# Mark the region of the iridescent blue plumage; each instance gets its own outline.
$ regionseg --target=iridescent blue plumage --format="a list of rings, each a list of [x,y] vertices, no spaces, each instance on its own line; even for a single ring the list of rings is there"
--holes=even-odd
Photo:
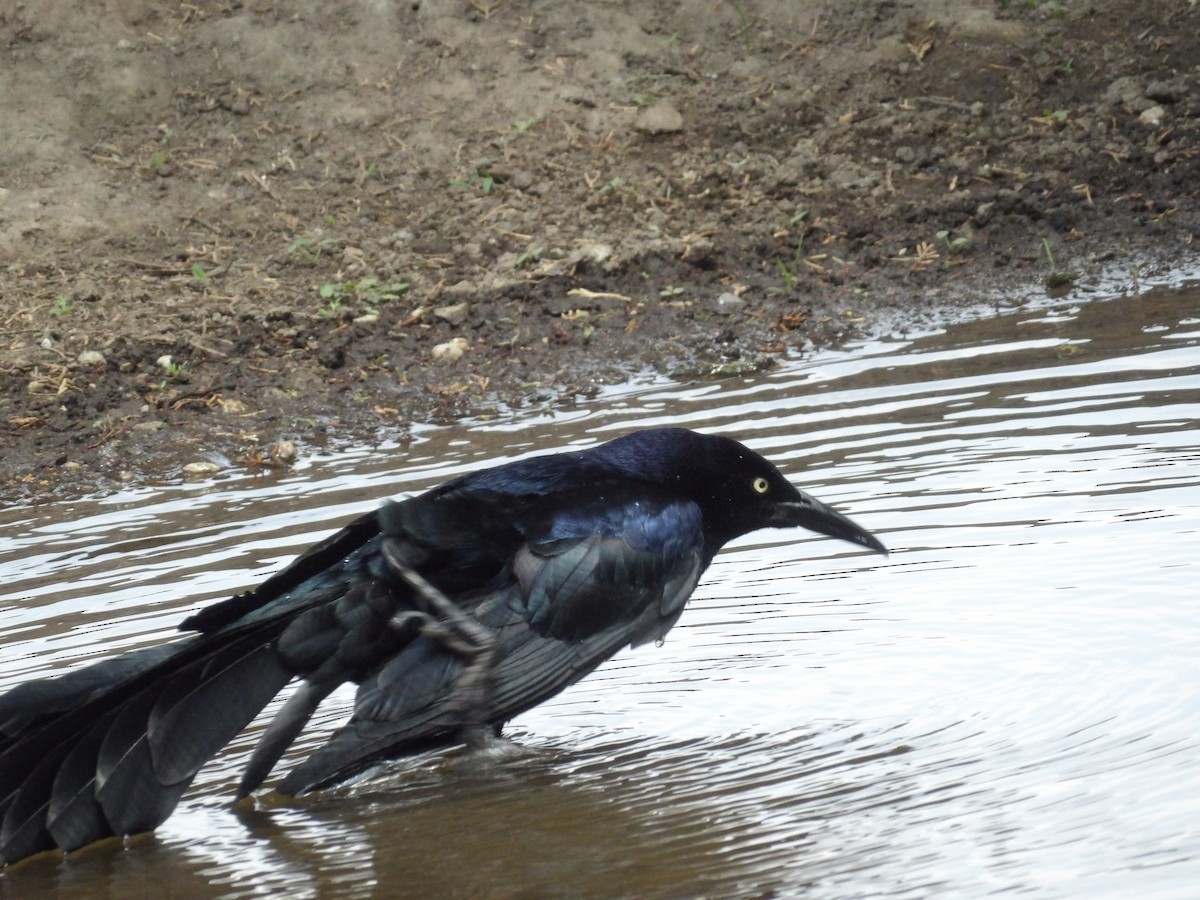
[[[358,684],[354,712],[346,724],[276,786],[296,795],[336,782],[379,760],[468,738],[482,728],[497,730],[512,717],[561,691],[624,647],[661,638],[674,625],[712,556],[730,539],[762,527],[804,527],[883,550],[873,536],[788,483],[769,462],[733,440],[676,429],[638,432],[590,449],[522,460],[462,477],[357,519],[251,592],[209,607],[182,623],[193,635],[169,646],[119,657],[56,680],[32,682],[0,697],[0,857],[7,863],[48,848],[73,849],[105,836],[152,829],[165,820],[198,770],[291,680],[302,681],[259,740],[240,786],[243,795],[259,787],[323,700],[341,684]]]

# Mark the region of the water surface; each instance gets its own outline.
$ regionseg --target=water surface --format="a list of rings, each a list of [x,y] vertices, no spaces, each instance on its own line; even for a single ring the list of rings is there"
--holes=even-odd
[[[801,358],[774,372],[742,381],[631,384],[576,408],[420,433],[411,443],[310,461],[289,475],[186,484],[0,512],[0,688],[169,637],[186,612],[252,585],[342,522],[390,496],[420,490],[478,466],[607,439],[634,428],[671,424],[735,435],[777,462],[793,480],[877,532],[894,551],[887,559],[808,534],[760,532],[720,555],[666,645],[625,652],[568,692],[514,722],[510,734],[525,752],[502,758],[439,753],[398,765],[369,781],[304,800],[228,809],[239,766],[261,723],[203,771],[171,820],[152,837],[102,844],[68,858],[37,859],[0,878],[13,895],[132,896],[811,896],[975,897],[1018,890],[1040,897],[1193,897],[1200,882],[1200,589],[1200,291],[1186,287],[1103,301],[1045,304],[916,336],[896,336]],[[347,712],[343,696],[317,717],[327,731]]]

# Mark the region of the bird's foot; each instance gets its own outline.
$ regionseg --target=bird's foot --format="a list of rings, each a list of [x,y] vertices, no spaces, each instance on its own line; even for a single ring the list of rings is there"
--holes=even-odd
[[[464,658],[465,663],[448,703],[448,709],[460,713],[465,730],[487,727],[493,693],[494,666],[498,650],[494,633],[461,609],[409,565],[406,554],[398,541],[384,540],[383,556],[392,572],[408,584],[428,611],[410,610],[396,614],[391,620],[392,628],[407,629],[416,624],[421,635],[435,640],[451,651]]]

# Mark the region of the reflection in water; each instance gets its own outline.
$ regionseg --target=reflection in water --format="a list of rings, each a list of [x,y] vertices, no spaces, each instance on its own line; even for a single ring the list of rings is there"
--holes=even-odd
[[[254,583],[335,526],[390,495],[415,491],[480,465],[607,438],[632,428],[671,423],[733,434],[778,462],[795,480],[878,532],[895,552],[887,559],[785,532],[754,535],[720,556],[666,645],[624,654],[510,729],[520,752],[480,756],[446,753],[397,763],[362,782],[293,803],[264,798],[234,814],[227,804],[253,733],[204,771],[175,816],[153,837],[99,845],[66,860],[35,859],[0,877],[13,893],[88,896],[640,896],[974,896],[1021,889],[1043,896],[1190,896],[1200,876],[1200,787],[1193,772],[1200,747],[1200,625],[1195,614],[1200,495],[1200,295],[1185,290],[1029,311],[813,356],[744,382],[634,385],[558,415],[423,432],[410,444],[324,460],[270,481],[243,478],[1,512],[0,687],[98,655],[164,640],[187,611]],[[346,714],[344,693],[319,714],[301,754]]]

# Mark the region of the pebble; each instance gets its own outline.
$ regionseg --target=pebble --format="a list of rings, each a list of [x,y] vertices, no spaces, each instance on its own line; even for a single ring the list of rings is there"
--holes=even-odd
[[[1186,88],[1177,83],[1157,81],[1147,86],[1144,93],[1147,98],[1155,102],[1171,104],[1178,102],[1186,93]]]
[[[1143,98],[1143,93],[1138,79],[1133,77],[1125,76],[1116,79],[1109,84],[1102,95],[1104,100],[1113,104],[1123,103],[1131,104]]]
[[[731,315],[741,309],[744,305],[744,300],[737,295],[731,292],[724,292],[716,298],[714,306],[716,312],[721,315]]]
[[[654,135],[677,133],[683,131],[684,123],[681,113],[669,102],[663,101],[641,110],[636,117],[634,125],[635,129],[644,133]]]
[[[449,341],[435,345],[432,349],[432,355],[435,362],[444,363],[454,362],[461,358],[469,348],[469,342],[460,336]]]
[[[289,465],[294,462],[297,456],[297,450],[296,445],[291,440],[277,440],[271,447],[268,454],[271,461],[277,464],[284,465]]]
[[[452,305],[443,306],[435,308],[433,312],[436,317],[456,326],[461,324],[465,320],[468,310],[468,304],[464,302],[460,302]]]
[[[1158,127],[1162,122],[1165,111],[1162,106],[1155,105],[1146,109],[1140,113],[1139,120],[1142,124],[1151,127]]]
[[[610,244],[597,242],[584,244],[580,246],[568,256],[568,262],[574,264],[586,260],[597,263],[605,263],[613,254],[613,248]]]
[[[74,285],[71,291],[70,298],[72,302],[94,302],[99,301],[102,297],[101,293],[96,283],[90,279],[84,278],[80,278]]]
[[[84,350],[77,356],[77,362],[83,366],[103,366],[106,361],[104,354],[95,350]]]
[[[186,463],[182,468],[183,473],[188,476],[199,477],[215,474],[220,471],[220,467],[216,463],[205,461]]]

